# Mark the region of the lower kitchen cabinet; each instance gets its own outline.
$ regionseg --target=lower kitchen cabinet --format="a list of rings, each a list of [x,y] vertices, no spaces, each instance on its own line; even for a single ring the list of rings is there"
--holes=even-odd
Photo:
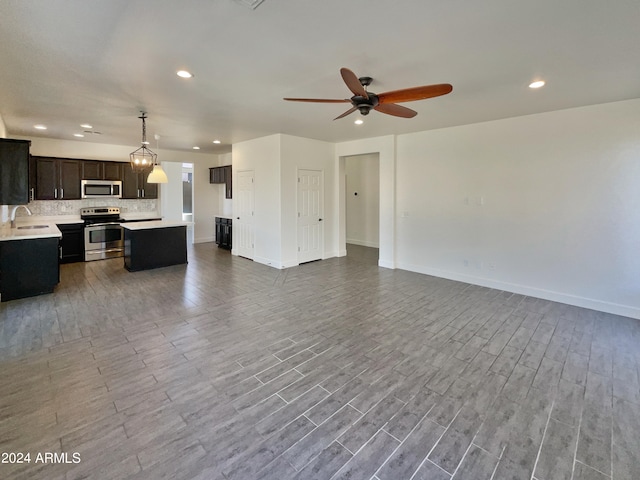
[[[4,241],[0,242],[0,288],[1,300],[5,301],[53,292],[54,288],[59,282],[59,265],[58,260],[59,238],[46,238],[15,240]]]
[[[232,220],[227,218],[215,217],[215,231],[216,243],[220,248],[231,249],[232,247]]]
[[[60,263],[71,263],[84,261],[84,223],[77,223],[75,224],[58,224],[57,226],[63,235],[60,241]]]
[[[155,223],[160,224],[164,222],[141,222],[142,227],[136,226],[136,223],[123,223],[125,252],[124,257],[124,268],[132,272],[175,265],[187,264],[186,225],[174,225],[164,226],[160,225],[156,227],[148,225]]]

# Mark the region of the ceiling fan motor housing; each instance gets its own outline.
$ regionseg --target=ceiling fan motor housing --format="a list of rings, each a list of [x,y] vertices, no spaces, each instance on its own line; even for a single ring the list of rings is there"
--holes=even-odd
[[[352,97],[351,101],[354,107],[358,109],[362,115],[368,115],[371,109],[375,108],[379,103],[378,95],[368,92],[368,98],[361,96],[357,95]]]

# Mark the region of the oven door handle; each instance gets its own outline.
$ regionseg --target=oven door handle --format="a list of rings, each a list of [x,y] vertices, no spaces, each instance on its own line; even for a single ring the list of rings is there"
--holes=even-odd
[[[108,223],[102,223],[92,224],[86,225],[86,228],[97,227],[108,226],[115,225],[120,226],[120,223],[118,222],[110,222]]]

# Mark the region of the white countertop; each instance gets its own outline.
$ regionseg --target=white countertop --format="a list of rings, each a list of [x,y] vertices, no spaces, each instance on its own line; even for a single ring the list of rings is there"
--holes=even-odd
[[[157,221],[145,221],[130,223],[122,223],[121,226],[125,229],[133,231],[137,230],[156,229],[163,228],[184,226],[186,227],[193,224],[191,222],[175,221],[168,221],[161,220]]]
[[[215,215],[214,218],[220,218],[229,219],[233,219],[233,216],[231,215]]]
[[[159,218],[163,217],[156,212],[131,212],[129,213],[125,212],[120,215],[122,219],[129,220],[146,220],[144,219],[150,220]]]
[[[43,225],[45,228],[29,228],[25,229],[15,228],[6,228],[0,229],[0,241],[22,240],[29,239],[52,238],[61,238],[62,234],[55,223],[43,222],[38,223],[17,221],[17,227],[37,225]]]

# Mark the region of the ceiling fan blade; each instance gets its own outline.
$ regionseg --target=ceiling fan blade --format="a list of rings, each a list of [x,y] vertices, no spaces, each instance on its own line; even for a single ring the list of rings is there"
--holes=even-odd
[[[352,108],[348,110],[339,116],[333,119],[336,120],[342,118],[352,113],[358,109],[356,107],[352,107]]]
[[[368,99],[368,95],[364,87],[360,82],[360,81],[353,71],[343,67],[340,71],[342,76],[343,80],[351,92],[356,95],[361,96]]]
[[[297,98],[283,98],[283,100],[290,101],[306,102],[323,103],[350,103],[350,100],[346,99],[319,99]]]
[[[395,116],[406,118],[412,118],[416,116],[417,112],[411,109],[398,105],[390,103],[392,104],[380,104],[373,108],[379,112]]]
[[[425,99],[445,95],[451,92],[453,89],[452,85],[448,84],[436,84],[434,85],[422,86],[386,92],[378,95],[379,103],[398,103]]]

